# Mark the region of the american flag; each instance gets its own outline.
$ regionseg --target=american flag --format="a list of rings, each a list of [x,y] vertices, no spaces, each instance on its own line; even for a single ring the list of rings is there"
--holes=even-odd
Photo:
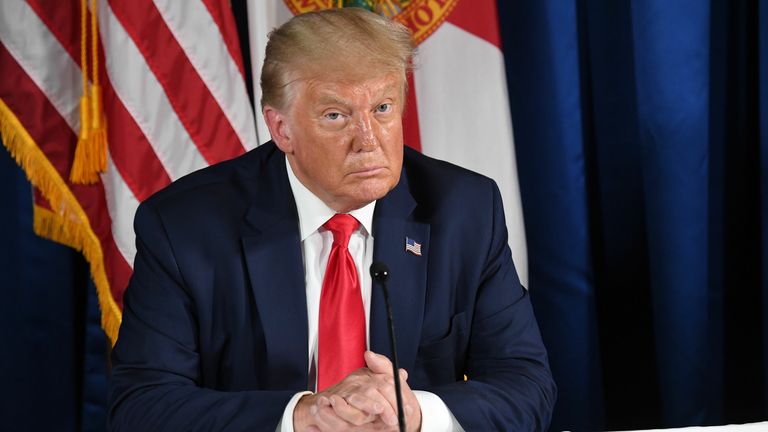
[[[80,0],[1,0],[0,7],[0,127],[4,144],[24,169],[35,188],[35,230],[39,234],[82,250],[89,262],[102,310],[102,326],[114,343],[121,318],[122,297],[131,273],[136,251],[132,223],[138,203],[172,181],[192,171],[236,156],[258,145],[254,119],[246,88],[244,68],[235,24],[229,0],[92,0],[84,10]],[[98,79],[103,90],[103,104],[107,127],[107,168],[93,185],[72,184],[69,179],[80,127],[79,104],[83,91],[82,70],[92,69],[93,46],[97,46]],[[99,28],[97,39],[93,37],[90,12],[95,10]],[[81,48],[87,48],[88,67],[81,68]],[[83,22],[87,24],[86,39],[81,39]]]
[[[421,244],[416,242],[416,241],[408,237],[406,237],[405,242],[405,251],[411,252],[412,253],[417,256],[422,256],[421,248]]]

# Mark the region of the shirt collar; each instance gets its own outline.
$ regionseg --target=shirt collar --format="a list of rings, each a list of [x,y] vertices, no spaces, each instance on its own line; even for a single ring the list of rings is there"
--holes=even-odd
[[[318,230],[323,224],[337,213],[329,207],[319,198],[306,188],[296,176],[291,167],[287,157],[285,159],[286,169],[297,209],[299,218],[300,235],[302,241]],[[364,206],[348,213],[359,221],[362,227],[368,235],[372,235],[372,222],[376,201],[374,201]]]

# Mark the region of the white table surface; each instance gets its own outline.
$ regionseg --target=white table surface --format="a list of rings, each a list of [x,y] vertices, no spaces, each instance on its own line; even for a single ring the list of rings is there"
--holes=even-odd
[[[671,429],[660,429],[637,431],[634,432],[716,432],[768,432],[768,421],[764,422],[733,425],[698,427],[675,428]]]

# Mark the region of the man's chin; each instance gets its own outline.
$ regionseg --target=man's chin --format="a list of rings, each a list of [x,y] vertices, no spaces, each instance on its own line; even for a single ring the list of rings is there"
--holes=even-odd
[[[360,192],[360,196],[371,202],[382,198],[397,184],[388,177],[386,178],[380,178],[362,182],[358,190]]]
[[[384,197],[394,186],[390,186],[391,182],[387,181],[372,182],[364,182],[355,188],[355,189],[348,200],[346,200],[349,208],[347,211],[355,210]]]

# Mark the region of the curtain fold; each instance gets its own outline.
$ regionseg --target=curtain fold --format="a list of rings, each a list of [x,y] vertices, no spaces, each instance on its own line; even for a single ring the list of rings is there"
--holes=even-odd
[[[651,0],[631,3],[632,42],[629,46],[634,55],[634,85],[636,99],[640,152],[638,163],[642,165],[643,205],[634,211],[644,212],[648,263],[646,286],[652,300],[648,313],[652,315],[662,417],[669,426],[710,423],[716,420],[717,406],[709,395],[711,389],[721,387],[718,372],[721,368],[717,355],[721,350],[719,338],[715,337],[718,326],[717,313],[711,310],[709,267],[709,184],[718,180],[709,173],[709,53],[710,11],[707,4],[698,0],[671,2]],[[690,367],[698,359],[708,359],[697,367]]]
[[[584,138],[588,131],[583,119],[579,43],[578,12],[576,2],[524,2],[498,2],[515,139],[524,144],[516,148],[529,255],[539,257],[529,262],[531,295],[537,307],[540,327],[545,340],[559,343],[548,343],[550,361],[559,390],[557,414],[551,429],[562,430],[569,421],[592,430],[601,430],[603,426],[601,363],[597,335],[594,278],[586,172],[586,165],[591,162],[585,157]]]
[[[759,61],[759,92],[760,134],[760,152],[759,157],[761,180],[761,206],[762,234],[761,238],[762,254],[762,301],[763,323],[763,360],[768,362],[768,82],[768,2],[762,1],[759,5],[758,17],[759,37],[758,43]],[[768,412],[768,371],[764,371],[763,376],[764,412]]]
[[[564,2],[499,2],[530,261],[530,290],[560,393],[551,430],[584,430],[650,428],[748,422],[768,419],[768,233],[767,55],[768,5],[759,1],[703,2],[699,0],[623,2],[577,0]]]
[[[768,215],[768,3],[762,1],[760,5],[758,26],[760,30],[760,39],[757,44],[760,55],[760,142],[760,159],[761,189],[760,198],[761,210],[760,214],[763,222],[761,241],[762,248],[763,290],[763,359],[768,361],[768,312],[768,288],[768,223],[764,223]],[[768,371],[763,371],[763,410],[768,412]]]

